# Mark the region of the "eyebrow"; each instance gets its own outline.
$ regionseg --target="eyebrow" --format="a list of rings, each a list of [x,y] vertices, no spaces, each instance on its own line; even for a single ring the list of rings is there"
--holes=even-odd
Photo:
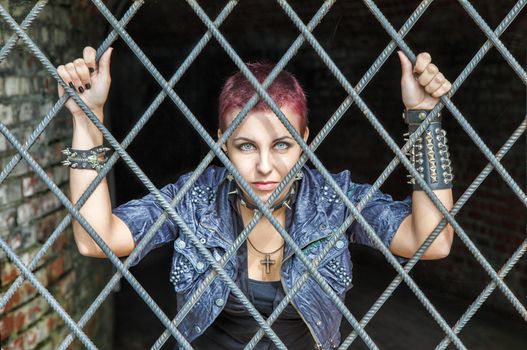
[[[234,139],[233,138],[233,142],[240,141],[246,141],[255,143],[253,142],[255,141],[249,138],[243,137],[238,137]],[[292,137],[288,136],[282,136],[272,141],[274,142],[286,140],[293,140]]]

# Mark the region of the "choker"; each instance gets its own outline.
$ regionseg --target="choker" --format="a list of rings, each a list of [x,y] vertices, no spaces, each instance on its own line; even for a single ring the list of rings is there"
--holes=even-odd
[[[292,209],[290,205],[293,198],[297,190],[298,185],[299,181],[303,178],[303,173],[300,172],[295,175],[294,181],[285,197],[277,203],[274,203],[269,209],[273,211],[282,207],[283,206],[291,210]],[[250,202],[245,196],[242,190],[238,185],[237,181],[234,181],[236,188],[227,194],[236,194],[240,200],[240,203],[249,209],[254,210],[259,210],[257,206]],[[228,174],[227,178],[231,183],[234,179],[232,174]]]

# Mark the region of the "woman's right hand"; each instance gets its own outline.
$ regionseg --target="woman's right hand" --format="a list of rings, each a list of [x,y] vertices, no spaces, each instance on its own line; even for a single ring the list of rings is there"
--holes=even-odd
[[[67,85],[73,84],[79,96],[92,111],[98,111],[102,110],[108,96],[109,88],[111,83],[110,68],[110,59],[113,48],[109,47],[101,57],[97,65],[96,59],[96,50],[90,46],[86,46],[83,51],[83,58],[78,58],[73,61],[57,67],[57,72]],[[74,117],[85,116],[85,114],[76,103],[73,99],[69,98],[65,104]],[[58,88],[59,97],[65,94],[64,88],[59,83]]]

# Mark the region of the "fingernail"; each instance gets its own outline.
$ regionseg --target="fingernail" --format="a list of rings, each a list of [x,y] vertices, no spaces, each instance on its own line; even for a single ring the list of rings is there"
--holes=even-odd
[[[84,89],[81,85],[78,89],[80,93],[83,93]]]
[[[94,72],[94,68],[90,67],[89,68],[89,72],[92,73]]]
[[[88,83],[86,84],[85,85],[86,89],[90,89],[91,87],[92,86]]]
[[[69,86],[73,89],[75,89],[75,88],[72,82],[69,82]]]

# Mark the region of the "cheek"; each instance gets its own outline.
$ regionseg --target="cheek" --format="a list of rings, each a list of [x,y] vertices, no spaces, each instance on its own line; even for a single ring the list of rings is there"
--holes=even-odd
[[[242,177],[247,178],[252,173],[252,169],[254,169],[253,160],[249,157],[241,155],[234,155],[229,158],[235,167],[242,176]]]
[[[277,155],[275,158],[275,162],[274,163],[278,170],[283,173],[287,173],[296,163],[299,159],[301,153],[296,150],[291,150],[291,151],[284,154]]]

